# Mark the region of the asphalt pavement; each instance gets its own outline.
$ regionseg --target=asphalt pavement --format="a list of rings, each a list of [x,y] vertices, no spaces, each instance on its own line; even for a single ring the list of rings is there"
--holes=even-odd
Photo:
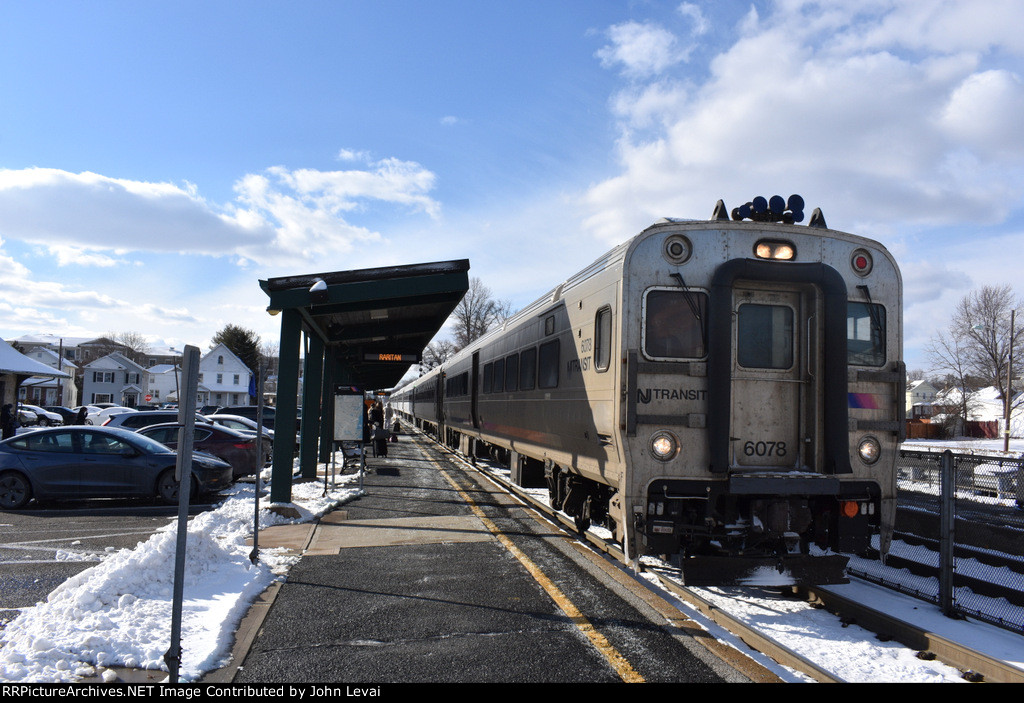
[[[204,676],[203,683],[293,683],[608,683],[634,680],[707,682],[760,680],[761,672],[740,672],[716,658],[690,634],[643,610],[647,607],[613,594],[598,571],[565,536],[525,514],[524,508],[497,494],[418,440],[403,434],[385,458],[368,456],[365,495],[324,516],[317,524],[275,526],[260,533],[260,547],[283,546],[303,555],[284,580],[271,587],[250,610],[239,629],[230,665]]]

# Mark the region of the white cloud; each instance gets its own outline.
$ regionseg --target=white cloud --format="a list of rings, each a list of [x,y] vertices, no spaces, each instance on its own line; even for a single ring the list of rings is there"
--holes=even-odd
[[[416,163],[390,158],[371,162],[366,169],[327,171],[273,167],[262,173],[243,175],[235,185],[237,200],[217,207],[203,199],[194,185],[132,181],[86,172],[77,174],[57,169],[0,170],[0,234],[9,239],[44,245],[62,266],[113,266],[126,262],[104,252],[167,252],[236,257],[242,262],[316,261],[327,253],[346,253],[367,242],[381,241],[379,233],[346,220],[350,214],[378,206],[395,206],[437,218],[441,205],[429,195],[435,184],[435,175]],[[342,150],[339,159],[368,160],[368,154]]]
[[[706,34],[710,28],[710,23],[704,16],[699,6],[688,2],[684,2],[677,8],[677,12],[681,15],[687,18],[693,23],[693,27],[691,31],[691,36],[698,36]]]
[[[63,267],[71,265],[90,266],[108,268],[129,263],[125,260],[115,258],[102,254],[91,252],[85,248],[66,245],[51,245],[46,248],[49,253],[55,257],[58,266]]]
[[[802,192],[810,206],[822,204],[831,224],[997,222],[1024,197],[1024,181],[1019,176],[1024,133],[1018,125],[1024,93],[1014,69],[990,66],[976,51],[995,46],[1014,53],[1022,40],[1001,30],[1002,44],[983,38],[977,27],[1005,23],[1021,26],[1021,4],[983,3],[977,15],[963,10],[965,3],[812,3],[792,1],[773,4],[769,15],[760,17],[752,9],[737,40],[711,60],[709,74],[698,83],[690,70],[645,56],[634,37],[656,37],[654,57],[667,57],[678,44],[661,26],[635,22],[611,28],[615,51],[603,49],[603,64],[648,67],[629,73],[634,80],[612,103],[623,123],[619,142],[620,174],[594,185],[584,198],[592,213],[585,224],[595,236],[612,243],[663,215],[699,216],[710,211],[717,198],[742,202],[758,194]],[[915,40],[912,53],[893,31],[898,19],[921,28],[928,38]],[[957,23],[965,35],[950,47],[942,44]],[[627,47],[635,48],[640,58],[631,59]]]
[[[610,27],[607,33],[612,45],[603,47],[596,53],[603,65],[610,68],[621,65],[623,73],[631,77],[642,78],[658,74],[673,65],[686,60],[689,54],[689,48],[682,46],[675,36],[667,30],[652,23],[627,22]]]
[[[969,149],[986,157],[999,160],[1011,158],[1017,159],[1024,154],[1024,130],[1021,126],[1021,120],[1024,115],[1024,86],[1018,76],[1006,70],[989,70],[971,74],[957,87],[953,90],[938,120],[951,139]]]
[[[270,242],[273,230],[246,227],[216,211],[196,194],[194,186],[134,181],[87,172],[76,174],[56,169],[31,168],[20,170],[0,170],[0,232],[7,238],[52,246],[63,245],[82,248],[163,251],[187,251],[215,255],[231,253],[241,246]]]

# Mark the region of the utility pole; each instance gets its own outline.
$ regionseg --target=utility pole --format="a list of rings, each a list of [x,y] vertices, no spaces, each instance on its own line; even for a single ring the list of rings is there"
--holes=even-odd
[[[1007,370],[1006,385],[1006,390],[1004,398],[1004,452],[1009,452],[1010,429],[1012,397],[1012,375],[1013,355],[1015,336],[1015,309],[1011,309],[1010,322],[1009,354]]]

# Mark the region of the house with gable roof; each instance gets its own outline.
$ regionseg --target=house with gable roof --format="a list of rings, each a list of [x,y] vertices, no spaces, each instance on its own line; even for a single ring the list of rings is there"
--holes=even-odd
[[[33,359],[27,357],[0,339],[0,404],[6,405],[16,403],[19,388],[27,379],[38,376],[62,378],[68,376],[65,372],[59,371]]]
[[[75,383],[78,367],[70,360],[61,356],[57,351],[45,346],[38,346],[23,352],[26,357],[42,363],[67,375],[63,377],[34,376],[24,381],[19,389],[19,396],[23,401],[42,406],[62,405],[70,408],[78,405],[78,389]]]
[[[250,382],[254,373],[225,344],[219,344],[209,352],[201,357],[199,367],[199,383],[208,391],[207,404],[227,406],[254,404],[249,394]]]
[[[83,387],[82,400],[84,404],[107,402],[132,407],[142,404],[148,392],[148,384],[149,378],[145,368],[117,352],[112,352],[83,366]]]

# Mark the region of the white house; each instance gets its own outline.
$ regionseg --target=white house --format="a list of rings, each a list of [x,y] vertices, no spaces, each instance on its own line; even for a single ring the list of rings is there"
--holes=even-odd
[[[79,368],[71,361],[62,357],[52,348],[41,346],[29,349],[24,355],[68,375],[63,378],[53,378],[36,376],[26,380],[20,388],[20,394],[23,400],[37,405],[46,406],[62,405],[68,407],[78,406],[78,389],[73,380]]]
[[[200,358],[199,384],[210,392],[207,399],[208,404],[225,406],[253,404],[249,391],[252,372],[241,360],[222,343]]]
[[[160,364],[150,367],[145,371],[148,375],[148,389],[149,403],[156,404],[177,401],[179,388],[181,381],[181,371],[178,366],[170,364]]]
[[[16,403],[19,386],[27,379],[35,376],[52,377],[64,377],[66,374],[25,356],[0,339],[0,404]]]
[[[129,408],[144,403],[148,390],[149,375],[146,369],[119,353],[114,352],[89,363],[84,366],[82,399],[84,404],[103,402],[113,402]]]
[[[993,386],[968,393],[967,402],[967,419],[971,421],[986,422],[994,422],[998,427],[999,437],[1002,437],[1003,427],[1005,420],[1005,408],[1000,389]],[[1016,438],[1024,437],[1024,405],[1021,398],[1021,392],[1017,391],[1011,404],[1010,436]],[[950,389],[939,393],[938,402],[956,408],[962,401],[962,393],[957,389]]]
[[[906,408],[909,416],[913,414],[913,409],[915,405],[925,406],[935,403],[939,390],[927,381],[922,380],[909,383],[907,387],[907,393]]]

